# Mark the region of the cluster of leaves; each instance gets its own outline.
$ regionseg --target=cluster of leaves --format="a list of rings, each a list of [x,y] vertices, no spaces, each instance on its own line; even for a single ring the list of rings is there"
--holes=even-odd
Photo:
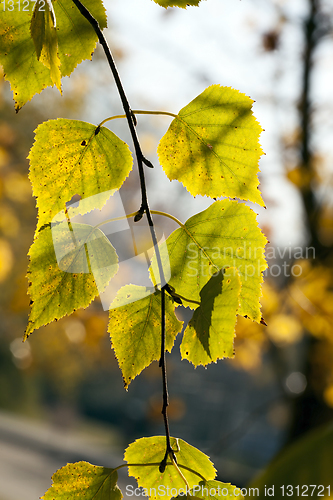
[[[174,314],[176,305],[182,303],[195,311],[185,331],[181,347],[182,358],[191,361],[195,367],[233,356],[234,330],[238,314],[260,323],[260,302],[262,276],[266,263],[263,255],[266,239],[258,227],[255,214],[246,204],[238,202],[234,198],[264,205],[258,187],[258,162],[262,152],[258,140],[262,129],[252,114],[252,99],[234,89],[213,84],[178,112],[158,146],[159,161],[169,179],[181,182],[193,196],[205,195],[215,200],[208,209],[190,218],[168,237],[166,244],[171,273],[166,300],[166,350],[171,350],[182,325]],[[48,121],[38,126],[30,155],[30,179],[38,210],[38,221],[34,241],[29,252],[29,291],[32,306],[25,339],[37,328],[88,306],[118,272],[117,251],[98,227],[71,222],[72,214],[85,214],[94,209],[101,209],[109,197],[122,186],[134,165],[128,145],[106,127],[75,120],[58,119]],[[61,77],[69,75],[82,60],[89,57],[97,42],[97,34],[70,0],[45,3],[45,10],[40,11],[38,1],[33,12],[3,12],[0,26],[0,61],[14,93],[17,111],[36,93],[51,84],[61,89]],[[126,387],[149,363],[160,358],[161,292],[153,276],[158,258],[167,254],[158,251],[151,261],[152,293],[144,287],[127,286],[119,290],[110,313],[109,332]],[[206,456],[181,440],[172,441],[178,464],[172,458],[162,473],[158,467],[164,456],[165,438],[143,438],[129,446],[125,454],[130,473],[136,477],[139,485],[149,490],[161,485],[192,490],[199,478],[208,490],[220,487],[214,479],[216,471]],[[102,498],[112,492],[112,498],[120,498],[116,471],[79,463],[65,467],[54,476],[54,484],[44,498],[80,493],[81,498]],[[105,11],[101,1],[86,0],[85,4],[98,21],[101,28],[106,26]],[[74,210],[66,205],[76,194],[81,200]],[[186,7],[190,2],[163,2],[159,5]],[[60,262],[55,250],[59,240],[65,251]],[[166,493],[166,500],[176,495]],[[233,497],[235,488],[228,486]],[[124,295],[128,302],[122,306]]]
[[[83,198],[108,191],[106,195],[98,198],[101,208],[112,190],[119,189],[132,167],[131,155],[127,146],[104,126],[98,129],[93,125],[71,120],[58,119],[46,122],[37,128],[35,142],[30,154],[30,177],[37,202],[39,216],[35,239],[29,253],[30,259],[29,273],[32,308],[26,336],[39,327],[89,304],[108,283],[117,270],[117,258],[114,248],[99,229],[86,225],[73,225],[74,234],[81,236],[59,267],[54,250],[55,236],[50,224],[60,213],[65,221],[66,203],[77,193]],[[193,319],[185,332],[181,354],[196,365],[208,363],[232,354],[233,334],[237,313],[259,322],[261,318],[259,300],[261,292],[262,272],[265,268],[263,249],[266,241],[257,225],[254,212],[246,205],[230,200],[215,201],[207,210],[192,217],[169,237],[166,242],[171,270],[170,284],[183,301],[196,311]],[[251,100],[242,95],[242,105],[238,104],[239,92],[213,85],[186,107],[190,116],[196,115],[196,126],[187,124],[181,112],[175,119],[159,147],[161,163],[170,176],[163,159],[167,156],[165,142],[170,140],[173,124],[181,120],[185,130],[183,140],[178,130],[174,137],[178,150],[169,150],[169,156],[178,167],[194,194],[205,189],[205,185],[212,186],[215,196],[232,196],[242,188],[242,197],[257,197],[257,187],[247,190],[248,163],[243,156],[243,150],[253,150],[256,164],[261,149],[254,139],[248,139],[247,128],[256,124],[250,110]],[[110,330],[113,345],[123,372],[126,385],[146,366],[159,357],[158,340],[159,322],[153,319],[159,306],[159,290],[153,294],[110,312]],[[194,156],[201,158],[201,172],[192,182],[192,170],[181,164],[188,161],[188,148],[200,148]],[[170,321],[168,350],[182,325],[173,316],[174,304],[172,297],[168,299]],[[90,257],[91,272],[76,272],[86,266],[86,246]],[[213,110],[212,114],[201,118],[200,111],[204,106]],[[224,121],[224,125],[215,125],[219,108]],[[65,232],[60,221],[56,233],[59,240]],[[128,345],[124,346],[124,317],[128,318],[126,325]],[[222,313],[224,318],[222,341],[220,332],[216,325],[220,323]],[[246,148],[229,145],[239,133],[239,144]],[[235,190],[231,181],[223,182],[223,177],[234,177]],[[126,294],[138,293],[135,288],[126,289]],[[218,148],[223,140],[225,145],[222,155]],[[196,109],[197,101],[202,101],[199,111],[191,111]],[[101,270],[98,276],[98,289],[95,283],[97,270]],[[119,301],[124,291],[120,290],[115,302]],[[147,344],[149,348],[139,349],[140,344]],[[220,188],[215,186],[215,179],[221,182]],[[229,103],[235,95],[236,104]],[[184,152],[179,144],[185,144]]]
[[[158,467],[164,455],[165,447],[165,437],[159,436],[148,438],[141,438],[133,443],[126,449],[124,459],[129,470],[129,475],[136,478],[142,494],[149,496],[153,500],[159,499],[168,500],[173,497],[191,496],[196,498],[213,500],[218,499],[222,495],[231,498],[243,498],[240,489],[234,486],[214,480],[216,471],[208,457],[181,439],[172,439],[172,445],[177,456],[178,465],[170,462],[162,474]],[[41,499],[48,500],[59,498],[74,498],[79,497],[83,500],[120,500],[123,496],[117,484],[119,467],[114,469],[95,466],[85,462],[79,462],[74,464],[69,464],[56,472],[53,476],[53,485]]]

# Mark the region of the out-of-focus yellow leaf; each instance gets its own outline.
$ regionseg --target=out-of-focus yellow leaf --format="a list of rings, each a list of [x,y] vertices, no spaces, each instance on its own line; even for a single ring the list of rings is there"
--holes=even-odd
[[[232,365],[248,371],[253,371],[259,368],[262,360],[262,356],[266,349],[267,343],[267,338],[266,331],[264,326],[253,321],[250,321],[241,316],[238,316],[236,326],[235,349],[237,354],[232,361]]]
[[[267,329],[267,333],[273,342],[278,345],[281,346],[294,343],[298,341],[302,338],[302,325],[294,316],[285,314],[277,314],[270,319]]]
[[[0,146],[0,169],[6,165],[9,161],[9,159],[10,157],[8,152],[4,147]],[[1,132],[1,127],[0,129],[0,134]]]
[[[0,211],[1,215],[0,220],[0,229],[5,237],[16,237],[20,228],[20,222],[18,218],[15,213],[9,205],[4,203],[0,205]]]
[[[299,188],[303,188],[309,185],[313,177],[313,174],[307,169],[303,167],[297,167],[287,172],[287,177],[295,186]]]
[[[321,213],[319,221],[319,227],[318,229],[319,233],[319,237],[322,244],[326,246],[331,246],[333,243],[333,211],[331,207],[324,207]]]
[[[333,409],[333,384],[332,384],[325,388],[323,395],[324,399],[328,406],[332,407]]]
[[[13,201],[23,203],[31,200],[32,196],[32,192],[30,183],[27,177],[23,175],[18,172],[10,172],[6,177],[4,183],[4,191],[7,197]]]
[[[269,282],[265,281],[262,288],[262,296],[261,300],[262,306],[265,316],[265,318],[272,314],[273,314],[279,310],[281,305],[280,297],[278,292]]]
[[[8,275],[11,270],[14,261],[12,252],[10,244],[4,239],[0,238],[0,282],[4,281]]]

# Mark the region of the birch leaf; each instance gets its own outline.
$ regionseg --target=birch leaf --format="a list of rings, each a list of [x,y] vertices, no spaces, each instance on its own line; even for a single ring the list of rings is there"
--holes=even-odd
[[[81,461],[76,463],[70,463],[58,470],[52,477],[53,484],[47,491],[41,500],[76,500],[80,497],[80,500],[121,500],[123,496],[120,489],[117,485],[118,475],[117,471],[113,469],[99,466],[92,465],[86,462]]]
[[[60,70],[62,76],[69,76],[78,64],[86,59],[90,59],[97,42],[97,36],[90,24],[82,15],[71,0],[58,0],[53,3],[56,21],[56,31],[58,43],[58,55],[60,62],[60,67],[55,55],[55,42],[48,43],[49,50],[51,43],[52,49],[46,56],[41,49],[41,38],[37,45],[37,53],[35,42],[37,37],[44,37],[41,32],[39,36],[36,31],[37,25],[33,27],[33,38],[31,34],[32,9],[36,2],[28,2],[28,10],[8,9],[1,11],[0,22],[0,63],[3,67],[5,79],[9,81],[14,95],[16,112],[37,93],[41,92],[45,88],[56,83],[59,89],[59,82],[56,67]],[[98,21],[102,29],[106,27],[106,13],[101,0],[85,0],[84,4]],[[48,31],[50,36],[51,31],[47,28],[44,34]],[[46,15],[44,23],[49,21]],[[43,57],[40,57],[39,50],[41,51]],[[42,29],[43,24],[37,29]]]
[[[36,329],[73,312],[78,308],[87,307],[96,296],[102,292],[112,277],[116,274],[118,267],[118,260],[115,250],[102,232],[97,228],[93,228],[85,224],[73,224],[73,233],[76,237],[76,241],[69,240],[62,224],[58,226],[54,240],[51,228],[47,227],[41,230],[31,247],[29,252],[30,262],[28,271],[29,285],[29,294],[31,298],[31,311],[28,325],[25,335],[25,339]],[[68,250],[56,255],[55,248]]]
[[[202,365],[206,366],[209,363],[214,362],[225,357],[233,357],[234,353],[233,345],[237,310],[239,306],[239,297],[241,285],[237,270],[236,268],[228,268],[224,272],[212,277],[200,292],[201,304],[195,311],[193,317],[185,330],[181,348],[182,358],[192,362],[195,366]]]
[[[112,305],[115,308],[117,303],[121,306],[110,311],[110,319],[108,329],[113,347],[123,376],[125,389],[130,383],[140,372],[154,361],[160,359],[161,349],[161,292],[152,293],[144,287],[128,285],[120,289]],[[165,297],[166,309],[166,350],[171,352],[176,335],[182,330],[182,323],[175,318],[173,302],[169,296]],[[126,298],[126,302],[132,299],[132,302],[122,306],[122,298]]]
[[[60,60],[58,56],[58,42],[56,28],[56,20],[53,8],[51,2],[46,2],[43,10],[40,9],[39,1],[37,2],[34,9],[30,28],[31,34],[35,47],[37,59],[43,63],[50,71],[50,76],[53,84],[55,84],[61,93],[61,83]]]
[[[258,226],[255,213],[247,206],[230,200],[221,200],[214,203],[208,208],[188,219],[184,225],[172,233],[166,240],[171,270],[171,277],[168,283],[175,288],[175,292],[192,302],[183,301],[184,305],[195,308],[200,304],[200,291],[214,274],[220,270],[229,267],[237,268],[241,284],[239,314],[246,315],[257,322],[261,321],[260,305],[262,274],[267,266],[264,256],[264,248],[267,241]]]
[[[48,223],[60,212],[65,209],[66,202],[70,201],[73,195],[77,194],[84,198],[114,189],[119,189],[128,175],[132,167],[132,155],[127,145],[107,128],[101,127],[96,135],[96,126],[82,121],[62,119],[48,121],[38,126],[36,130],[35,142],[29,154],[30,166],[30,172],[29,176],[33,187],[33,193],[37,198],[37,205],[39,212],[38,228]],[[100,200],[105,203],[103,196]]]
[[[259,159],[263,152],[259,143],[259,137],[262,129],[253,115],[251,110],[253,102],[248,96],[234,89],[213,84],[181,110],[171,124],[167,132],[161,140],[158,147],[159,160],[166,174],[170,180],[176,179],[181,182],[193,196],[200,195],[206,195],[212,198],[227,197],[251,201],[264,206],[258,186],[259,182],[257,175],[259,171],[258,164]]]
[[[153,463],[158,465],[141,467],[139,466],[129,466],[129,475],[136,477],[139,487],[145,488],[147,493],[151,500],[168,500],[172,497],[177,495],[186,488],[184,481],[175,467],[169,460],[164,472],[160,473],[158,464],[163,460],[165,453],[165,436],[154,436],[156,437],[142,438],[137,440],[126,449],[124,458],[128,463],[143,464]],[[190,488],[198,484],[199,479],[203,477],[207,480],[214,479],[216,471],[208,456],[181,439],[171,438],[171,445],[176,455],[178,466],[182,473],[185,477]],[[188,468],[193,469],[196,473],[189,471]]]

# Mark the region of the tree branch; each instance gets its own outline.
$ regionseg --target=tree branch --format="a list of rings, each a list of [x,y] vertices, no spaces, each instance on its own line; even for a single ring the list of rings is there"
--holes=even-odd
[[[160,465],[160,470],[166,467],[167,459],[170,455],[177,464],[177,461],[171,446],[167,412],[168,401],[167,380],[165,357],[165,289],[164,291],[165,278],[156,235],[153,222],[148,203],[144,172],[143,163],[149,167],[153,167],[150,161],[144,157],[136,132],[136,118],[130,107],[129,102],[126,95],[117,69],[109,47],[97,20],[91,14],[87,8],[82,4],[80,0],[72,0],[81,13],[94,29],[99,41],[103,48],[117,87],[123,106],[135,149],[139,173],[142,198],[141,206],[138,212],[135,216],[134,220],[139,221],[144,213],[146,214],[156,255],[159,271],[161,283],[161,351],[160,365],[162,370],[163,392],[163,405],[162,412],[164,420],[166,435],[166,451],[165,456]]]

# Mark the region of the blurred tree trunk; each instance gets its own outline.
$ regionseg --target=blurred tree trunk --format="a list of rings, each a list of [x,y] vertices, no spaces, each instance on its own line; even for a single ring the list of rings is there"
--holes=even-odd
[[[322,38],[328,31],[327,19],[322,12],[320,0],[307,0],[309,4],[309,14],[304,23],[304,53],[302,63],[303,67],[302,90],[299,106],[299,120],[301,132],[298,144],[301,170],[304,174],[305,178],[300,189],[304,210],[305,225],[309,234],[308,246],[315,248],[315,259],[314,266],[324,263],[326,259],[333,250],[322,244],[319,233],[319,222],[322,208],[321,202],[316,195],[315,188],[316,168],[314,154],[312,148],[312,137],[313,133],[312,122],[313,107],[311,97],[311,83],[315,67],[314,53]],[[307,355],[304,368],[304,374],[307,380],[307,386],[305,391],[293,400],[293,414],[287,445],[309,430],[333,418],[333,410],[327,406],[315,389],[312,383],[313,371],[312,360],[313,352],[319,340],[309,334],[308,336]]]

